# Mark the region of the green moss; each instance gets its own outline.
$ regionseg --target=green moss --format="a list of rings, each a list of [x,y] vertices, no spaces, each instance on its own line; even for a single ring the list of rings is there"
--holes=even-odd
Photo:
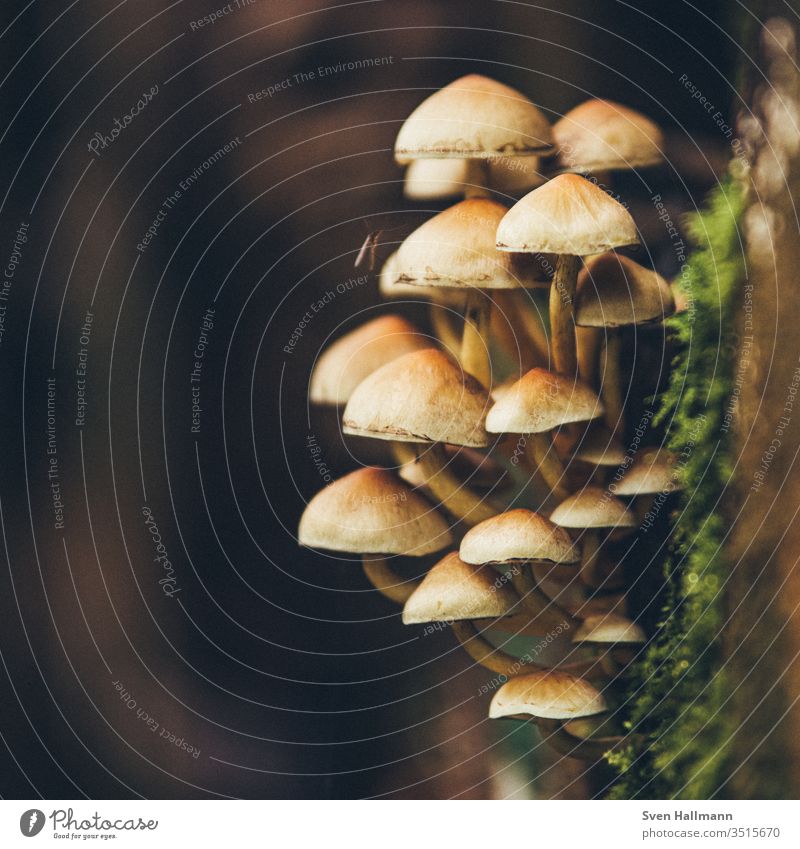
[[[732,472],[725,418],[734,378],[735,357],[725,342],[732,335],[743,272],[742,250],[738,225],[744,206],[744,193],[738,181],[728,177],[710,197],[706,210],[689,218],[687,229],[693,248],[680,283],[690,300],[690,310],[668,320],[677,348],[668,386],[659,399],[657,420],[665,429],[669,447],[679,455],[687,487],[679,496],[665,569],[666,593],[658,632],[630,677],[626,703],[627,725],[644,739],[608,757],[621,776],[609,795],[613,798],[706,798],[723,784],[729,763],[724,741],[729,738],[728,715],[722,706],[729,692],[721,655],[721,629],[725,613],[723,590],[728,569],[722,545],[728,525],[719,511],[719,500]]]

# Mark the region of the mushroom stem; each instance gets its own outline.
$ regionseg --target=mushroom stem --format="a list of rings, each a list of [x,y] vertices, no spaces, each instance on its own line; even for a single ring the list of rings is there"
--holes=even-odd
[[[466,299],[464,318],[464,326],[461,347],[460,359],[463,369],[475,378],[486,388],[491,387],[490,362],[488,344],[488,329],[491,301],[478,290],[470,290]]]
[[[566,476],[564,467],[557,455],[552,440],[551,433],[532,433],[527,436],[526,453],[533,466],[538,469],[544,481],[558,500],[563,500],[568,494],[565,484]]]
[[[432,301],[429,305],[429,316],[432,328],[437,338],[454,357],[458,358],[460,354],[461,344],[461,340],[458,334],[454,329],[451,321],[448,308],[441,304]]]
[[[535,718],[535,722],[539,728],[543,741],[556,751],[565,756],[585,760],[599,760],[610,749],[615,747],[624,738],[603,738],[595,740],[581,738],[571,734],[566,730],[562,721],[553,719]]]
[[[613,434],[624,430],[624,405],[620,372],[621,338],[617,330],[609,329],[603,338],[601,371],[602,379],[602,396],[605,407],[605,414],[606,422]]]
[[[401,605],[405,603],[419,584],[420,580],[405,580],[396,574],[384,557],[363,555],[362,560],[364,573],[372,585],[385,597]]]
[[[505,677],[511,677],[520,673],[524,666],[521,661],[496,648],[478,632],[473,623],[469,621],[455,621],[450,624],[453,631],[468,654],[482,666]]]
[[[408,443],[395,443],[394,451],[396,459],[399,463],[414,461],[420,464],[427,488],[449,513],[466,524],[471,526],[497,514],[501,510],[487,498],[474,493],[447,468],[448,462],[442,445],[434,444],[419,454]]]
[[[599,328],[591,327],[576,327],[576,339],[578,366],[578,375],[586,384],[593,387],[597,387],[597,375],[599,354],[602,336]]]
[[[582,541],[580,571],[580,579],[584,586],[591,587],[596,586],[596,568],[598,555],[600,547],[600,541],[598,531],[591,529],[586,529],[583,534]]]
[[[577,358],[574,316],[574,302],[580,259],[575,256],[560,254],[557,260],[554,278],[551,285],[549,306],[550,316],[552,353],[555,371],[573,378],[577,373]]]
[[[520,361],[520,369],[522,374],[538,364],[547,367],[549,363],[549,345],[546,333],[537,311],[522,300],[530,298],[526,289],[520,292],[512,291],[498,291],[494,296],[495,302],[502,311],[501,318],[507,320],[515,340],[515,350],[519,349]]]
[[[465,199],[472,198],[482,198],[491,197],[490,185],[491,181],[490,176],[490,167],[488,159],[469,159],[467,165],[467,173],[465,179],[464,195]]]
[[[549,630],[565,625],[569,628],[576,624],[575,620],[554,601],[543,592],[534,578],[532,566],[528,564],[520,564],[512,569],[512,583],[525,609],[535,616],[542,626]]]

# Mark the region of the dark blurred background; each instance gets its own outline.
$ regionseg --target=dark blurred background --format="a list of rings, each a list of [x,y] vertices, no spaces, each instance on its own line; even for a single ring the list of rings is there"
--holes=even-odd
[[[304,504],[324,483],[306,443],[313,435],[334,478],[378,454],[373,446],[343,444],[335,411],[310,409],[305,401],[310,366],[326,342],[381,310],[373,274],[315,314],[290,355],[282,349],[311,303],[336,285],[368,273],[352,264],[368,231],[384,227],[386,242],[398,241],[437,207],[406,203],[390,150],[400,123],[426,94],[467,72],[482,72],[520,89],[548,110],[553,120],[589,96],[609,97],[645,112],[669,133],[668,167],[619,181],[656,263],[666,275],[677,272],[674,249],[650,198],[660,192],[676,219],[714,184],[731,150],[722,128],[679,81],[684,73],[727,119],[733,106],[731,80],[738,56],[728,3],[519,2],[236,2],[214,23],[196,23],[219,8],[194,0],[167,5],[148,0],[115,4],[82,1],[3,4],[0,252],[8,281],[0,353],[3,459],[0,474],[4,567],[0,572],[0,793],[5,797],[473,797],[584,795],[581,767],[554,775],[530,731],[485,720],[489,697],[476,695],[489,674],[471,665],[446,631],[426,637],[401,625],[398,611],[369,588],[356,563],[299,550],[294,533]],[[116,135],[111,131],[147,92],[151,98]],[[198,383],[190,383],[198,340],[206,344]],[[199,390],[199,432],[192,432],[192,385]],[[381,57],[373,67],[347,70],[346,62]],[[76,424],[79,388],[85,393],[85,424]],[[398,308],[424,325],[425,313],[412,305]],[[153,526],[164,547],[157,562]]]

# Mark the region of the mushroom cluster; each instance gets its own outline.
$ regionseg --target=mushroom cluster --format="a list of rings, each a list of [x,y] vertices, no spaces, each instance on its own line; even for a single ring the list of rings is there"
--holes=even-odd
[[[617,251],[639,243],[638,230],[627,208],[607,190],[612,172],[658,165],[664,159],[662,134],[649,119],[612,101],[588,100],[551,126],[543,111],[520,92],[480,75],[468,75],[426,98],[403,124],[394,147],[397,163],[407,165],[405,192],[408,198],[457,201],[410,233],[379,272],[382,297],[418,295],[430,304],[431,327],[425,334],[399,315],[383,315],[337,340],[319,358],[310,379],[311,402],[342,406],[343,433],[387,441],[386,468],[365,467],[333,482],[311,499],[299,524],[299,541],[303,546],[360,555],[366,577],[378,591],[402,607],[402,622],[410,626],[446,623],[473,659],[496,675],[488,716],[533,719],[546,742],[565,755],[595,759],[624,740],[610,708],[618,682],[647,636],[626,614],[625,580],[614,554],[658,498],[660,504],[681,485],[676,461],[660,452],[624,448],[626,394],[621,380],[622,328],[661,321],[675,310],[670,287],[660,275]],[[407,580],[396,569],[396,557],[424,558],[443,552],[422,579]],[[536,640],[548,650],[514,651],[519,638]],[[539,314],[530,306],[543,288],[549,303]]]

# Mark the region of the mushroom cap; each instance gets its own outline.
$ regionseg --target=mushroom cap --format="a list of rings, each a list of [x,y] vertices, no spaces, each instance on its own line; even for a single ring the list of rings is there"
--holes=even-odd
[[[658,452],[652,455],[643,455],[628,468],[619,482],[614,489],[615,494],[625,496],[636,496],[648,494],[670,493],[681,490],[683,486],[678,472],[675,467],[675,456],[664,452]]]
[[[565,720],[601,713],[607,709],[607,705],[601,693],[587,681],[567,673],[556,670],[544,670],[513,677],[502,686],[493,697],[489,711],[490,718],[512,717],[525,715],[548,719]]]
[[[625,617],[617,614],[609,613],[588,615],[576,630],[573,636],[573,643],[632,644],[642,644],[646,642],[646,636],[644,630],[637,624]]]
[[[563,501],[553,510],[550,517],[553,522],[562,527],[574,529],[632,527],[636,526],[636,517],[628,511],[624,503],[606,490],[599,487],[588,486]]]
[[[575,459],[597,466],[620,466],[625,460],[625,450],[623,446],[605,425],[600,424],[590,427],[578,442],[574,455]]]
[[[505,206],[487,198],[470,198],[452,206],[427,221],[410,234],[399,248],[393,269],[402,283],[428,287],[496,289],[516,289],[540,281],[529,278],[536,269],[536,265],[526,261],[524,270],[511,254],[498,251],[495,245],[496,229],[508,210]]]
[[[548,119],[529,99],[513,88],[478,74],[470,74],[456,80],[428,97],[414,110],[401,127],[395,143],[395,158],[401,165],[413,159],[450,158],[486,158],[498,155],[526,155],[547,150],[552,146],[552,131]]]
[[[399,272],[397,266],[397,251],[393,251],[384,262],[381,268],[378,279],[378,289],[381,296],[388,299],[397,298],[404,298],[417,301],[421,299],[430,300],[443,304],[450,304],[457,305],[460,311],[463,306],[463,293],[451,289],[428,287],[406,283],[399,280]]]
[[[496,239],[498,250],[531,253],[547,253],[586,256],[610,250],[616,247],[638,244],[639,240],[635,223],[625,207],[589,180],[574,174],[561,174],[526,195],[509,210],[498,227]]]
[[[542,368],[534,368],[521,377],[516,383],[504,391],[492,407],[486,419],[486,430],[491,433],[515,433],[524,434],[545,432],[568,423],[586,421],[599,417],[604,413],[603,403],[589,386],[579,380],[566,377]]]
[[[674,312],[675,305],[671,289],[667,281],[656,272],[645,268],[627,257],[614,253],[606,253],[588,260],[578,277],[575,305],[576,324],[584,326],[597,327],[616,327],[662,321]]]
[[[447,521],[420,495],[411,489],[388,470],[372,467],[365,467],[338,479],[316,494],[308,503],[299,522],[298,541],[304,546],[342,552],[423,556],[451,545],[452,538]]]
[[[343,433],[400,441],[425,443],[440,442],[484,448],[490,442],[484,424],[490,401],[487,393],[478,381],[463,371],[452,358],[438,349],[429,348],[402,356],[374,371],[352,393],[343,414]]]
[[[658,126],[639,112],[609,100],[591,99],[577,106],[565,114],[553,127],[553,136],[558,148],[559,162],[563,168],[581,172],[624,170],[657,165],[664,161],[664,137]]]
[[[471,565],[460,560],[457,552],[451,552],[436,564],[428,573],[407,601],[403,609],[402,620],[404,624],[412,624],[494,618],[509,615],[518,600],[516,595],[497,572],[490,567]]]
[[[520,508],[506,511],[481,522],[469,530],[462,540],[459,554],[465,562],[477,564],[510,562],[524,560],[551,561],[557,563],[574,563],[580,561],[580,553],[576,550],[568,533],[543,516],[530,510]]]
[[[331,344],[318,359],[311,374],[309,394],[310,400],[315,403],[340,404],[346,403],[356,386],[377,368],[408,352],[430,347],[431,341],[417,330],[414,325],[398,315],[389,314],[373,319],[341,337]]]

